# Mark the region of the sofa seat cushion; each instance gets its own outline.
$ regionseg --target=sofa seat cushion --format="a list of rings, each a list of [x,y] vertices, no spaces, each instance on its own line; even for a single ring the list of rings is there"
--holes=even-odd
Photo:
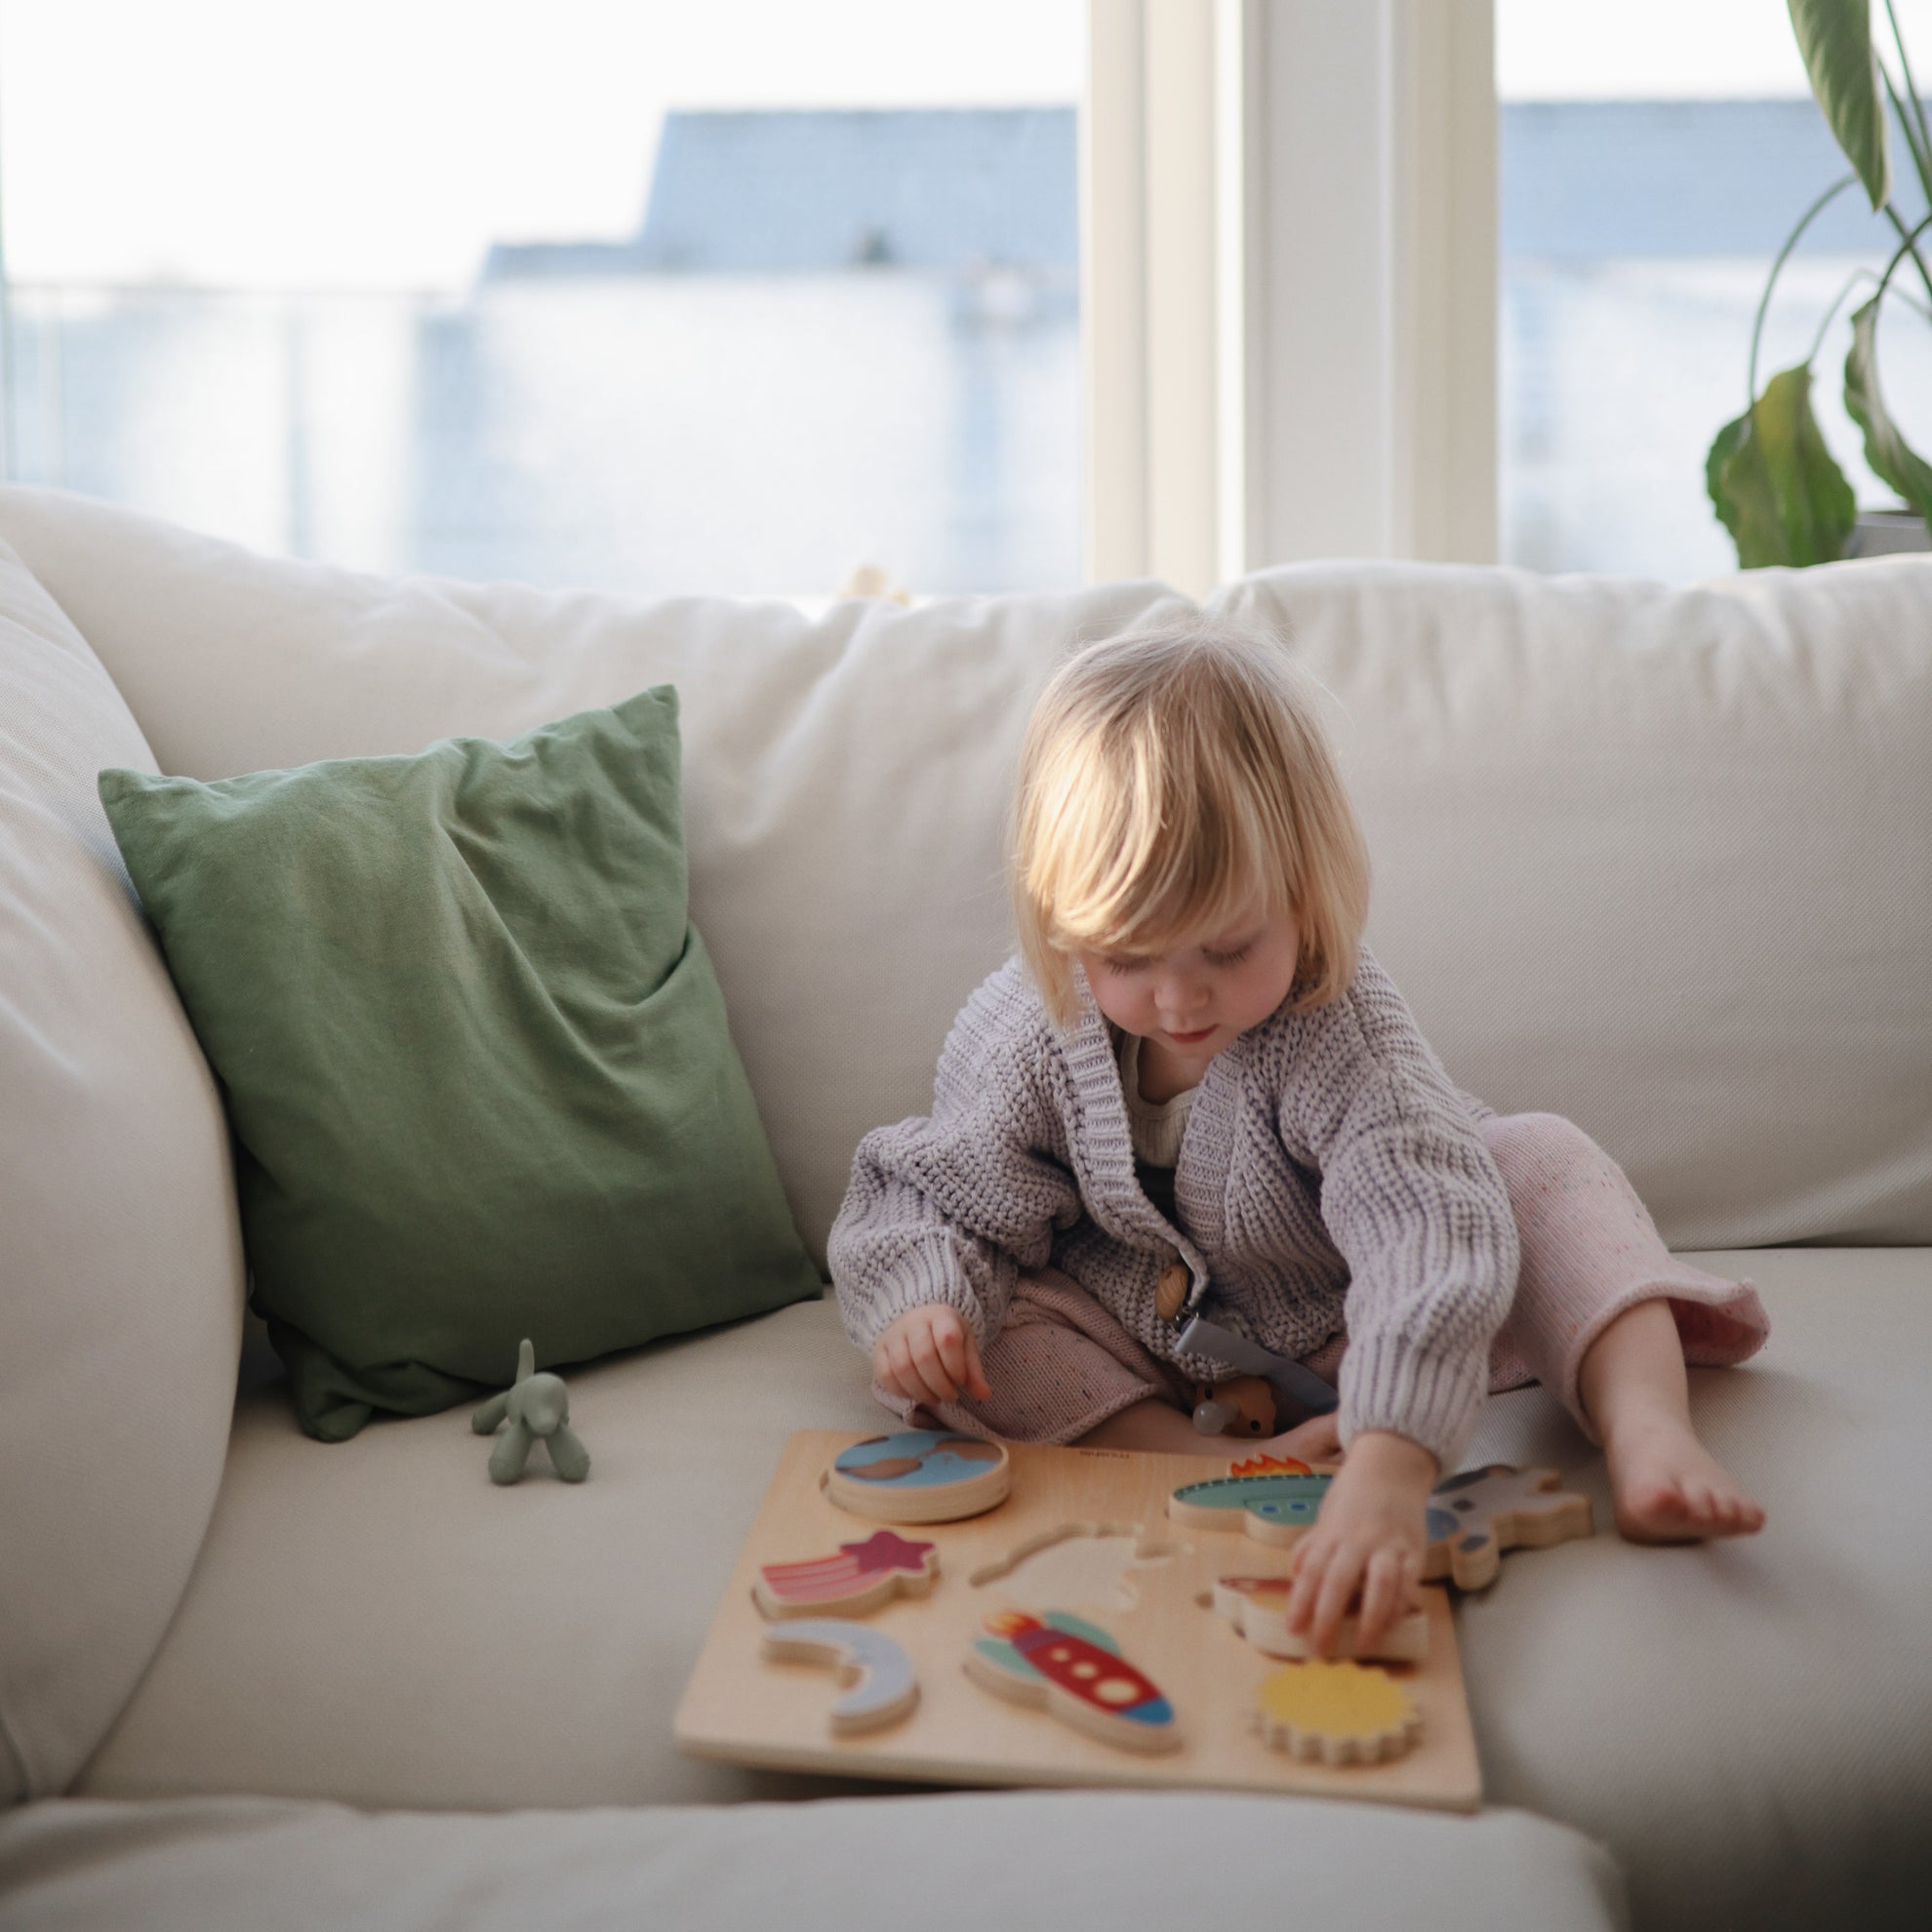
[[[611,1361],[573,1378],[573,1407],[595,1466],[581,1489],[539,1478],[495,1490],[462,1415],[379,1424],[341,1447],[305,1441],[275,1387],[241,1402],[223,1491],[200,1563],[167,1644],[81,1789],[115,1797],[250,1791],[392,1806],[519,1807],[639,1803],[865,1790],[680,1757],[669,1737],[674,1708],[785,1438],[798,1427],[877,1429],[865,1371],[826,1300]],[[1932,1852],[1918,1828],[1932,1808],[1932,1672],[1920,1635],[1932,1588],[1932,1427],[1921,1380],[1932,1346],[1932,1251],[1845,1250],[1701,1255],[1699,1265],[1757,1280],[1774,1322],[1766,1351],[1743,1370],[1695,1372],[1696,1399],[1713,1444],[1768,1505],[1770,1525],[1756,1541],[1704,1550],[1634,1549],[1608,1533],[1552,1550],[1508,1556],[1498,1585],[1458,1613],[1488,1798],[1563,1819],[1613,1848],[1655,1923],[1817,1924],[1909,1880],[1932,1888]],[[1470,1455],[1571,1469],[1609,1522],[1600,1460],[1543,1390],[1493,1400]]]
[[[1432,1932],[1604,1932],[1627,1923],[1614,1862],[1578,1833],[1514,1810],[1465,1818],[1325,1800],[1288,1803],[1248,1794],[1026,1793],[899,1796],[794,1806],[665,1807],[484,1817],[397,1813],[370,1817],[331,1804],[247,1799],[123,1804],[63,1800],[0,1821],[0,1899],[13,1892],[11,1924],[52,1932],[139,1924],[144,1932],[273,1932],[274,1928],[356,1926],[370,1932],[603,1932],[616,1926],[732,1932],[764,1925],[863,1932],[1063,1932],[1085,1927],[1429,1926]]]

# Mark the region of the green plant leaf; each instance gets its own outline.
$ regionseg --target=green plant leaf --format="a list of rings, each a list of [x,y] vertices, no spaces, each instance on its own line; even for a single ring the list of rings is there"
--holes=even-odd
[[[1871,29],[1869,0],[1788,0],[1791,19],[1815,97],[1833,135],[1864,184],[1874,211],[1883,206],[1890,193],[1888,127]]]
[[[1805,363],[1776,374],[1749,412],[1720,428],[1707,459],[1707,486],[1717,514],[1734,540],[1742,568],[1809,564],[1839,559],[1857,515],[1853,491],[1828,449],[1810,407],[1811,371]]]
[[[1852,315],[1852,343],[1844,367],[1844,398],[1847,411],[1863,431],[1866,460],[1874,473],[1893,488],[1912,509],[1923,517],[1932,506],[1932,468],[1912,450],[1884,406],[1876,361],[1876,330],[1881,299],[1875,296]]]

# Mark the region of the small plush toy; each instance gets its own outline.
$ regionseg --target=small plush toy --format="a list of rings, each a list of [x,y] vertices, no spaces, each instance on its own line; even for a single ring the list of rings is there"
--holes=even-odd
[[[1273,1389],[1259,1376],[1247,1375],[1219,1384],[1195,1383],[1192,1416],[1196,1429],[1205,1434],[1227,1433],[1261,1438],[1275,1433],[1276,1407]]]
[[[474,1411],[471,1421],[474,1432],[493,1435],[507,1419],[508,1428],[493,1449],[488,1469],[493,1481],[503,1486],[521,1479],[535,1439],[545,1440],[556,1474],[570,1483],[584,1480],[591,1463],[586,1449],[568,1425],[569,1403],[563,1381],[553,1373],[536,1373],[533,1343],[527,1338],[520,1344],[516,1379],[511,1389],[489,1399]]]

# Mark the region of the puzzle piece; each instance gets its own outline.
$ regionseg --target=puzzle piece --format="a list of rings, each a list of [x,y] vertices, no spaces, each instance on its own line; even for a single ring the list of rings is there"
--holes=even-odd
[[[1122,1657],[1118,1643],[1104,1630],[1063,1611],[1049,1611],[1038,1617],[1009,1610],[986,1619],[986,1636],[976,1639],[964,1662],[967,1673],[984,1688],[1009,1700],[1043,1708],[1060,1720],[1109,1745],[1152,1753],[1178,1749],[1183,1741],[1173,1708],[1151,1679]]]
[[[830,1725],[835,1732],[848,1733],[880,1727],[908,1712],[917,1701],[918,1687],[912,1662],[904,1648],[873,1627],[854,1622],[827,1619],[785,1623],[765,1632],[762,1647],[768,1660],[795,1659],[823,1664],[834,1670],[850,1690],[829,1711]]]
[[[1320,1503],[1333,1477],[1325,1472],[1290,1473],[1269,1472],[1222,1477],[1180,1486],[1171,1493],[1168,1509],[1169,1519],[1191,1528],[1223,1530],[1242,1529],[1254,1540],[1276,1547],[1289,1547],[1313,1526]]]
[[[1447,1574],[1461,1590],[1484,1589],[1497,1577],[1502,1550],[1516,1547],[1544,1548],[1593,1534],[1590,1499],[1560,1489],[1560,1472],[1550,1469],[1518,1470],[1509,1466],[1491,1465],[1458,1473],[1434,1487],[1427,1505],[1424,1581],[1433,1581]]]
[[[865,1541],[842,1544],[834,1555],[796,1562],[762,1566],[752,1591],[757,1606],[770,1619],[837,1613],[847,1616],[863,1616],[902,1593],[921,1596],[929,1594],[939,1570],[937,1547],[930,1543],[908,1541],[883,1528]]]
[[[1266,1678],[1258,1689],[1254,1725],[1267,1743],[1300,1759],[1324,1761],[1332,1765],[1372,1764],[1403,1755],[1421,1736],[1422,1719],[1410,1695],[1381,1668],[1351,1661],[1316,1659],[1285,1666]]]
[[[1212,1587],[1211,1606],[1235,1627],[1256,1649],[1273,1657],[1302,1659],[1313,1656],[1311,1632],[1297,1634],[1288,1629],[1285,1612],[1292,1579],[1237,1576],[1218,1578]],[[1421,1662],[1428,1652],[1428,1620],[1423,1608],[1415,1605],[1389,1627],[1372,1651],[1364,1652],[1358,1646],[1359,1623],[1355,1614],[1345,1616],[1338,1627],[1335,1655],[1346,1658],[1370,1657],[1398,1662]]]
[[[822,1480],[829,1500],[854,1513],[888,1522],[917,1524],[955,1520],[984,1512],[1006,1499],[1011,1483],[1011,1461],[1003,1444],[950,1431],[911,1430],[869,1438],[841,1451]]]

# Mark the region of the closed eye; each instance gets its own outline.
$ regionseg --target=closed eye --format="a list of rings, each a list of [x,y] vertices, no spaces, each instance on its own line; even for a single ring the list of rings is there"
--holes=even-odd
[[[1203,957],[1212,967],[1230,967],[1238,964],[1247,957],[1252,948],[1252,941],[1228,952],[1203,951]]]

